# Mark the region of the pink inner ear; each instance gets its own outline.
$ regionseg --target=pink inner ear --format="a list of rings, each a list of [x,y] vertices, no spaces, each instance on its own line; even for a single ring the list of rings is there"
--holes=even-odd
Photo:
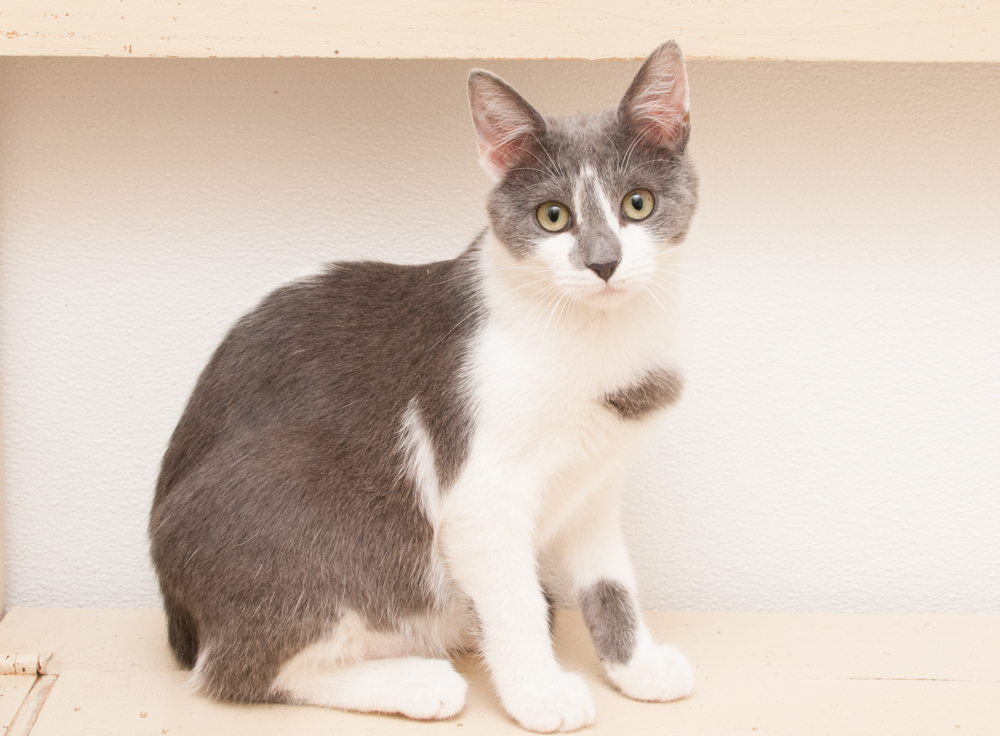
[[[541,116],[515,91],[500,79],[491,75],[474,72],[470,80],[470,99],[481,164],[491,176],[499,179],[518,164],[524,157],[528,148],[535,144],[543,123]]]
[[[500,127],[486,127],[487,135],[479,134],[477,140],[480,159],[482,164],[488,171],[496,176],[501,176],[515,166],[525,145],[525,137],[531,134],[530,128],[519,126],[505,130]],[[477,122],[477,133],[481,130]]]
[[[648,60],[636,79],[637,87],[624,106],[627,116],[637,133],[642,135],[646,141],[655,145],[672,146],[684,139],[689,121],[689,103],[688,84],[684,62],[680,56],[668,52],[659,54]]]

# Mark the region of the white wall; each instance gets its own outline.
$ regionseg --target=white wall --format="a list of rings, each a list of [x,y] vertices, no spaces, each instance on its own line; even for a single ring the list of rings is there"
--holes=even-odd
[[[695,357],[686,398],[668,418],[632,475],[625,517],[647,607],[736,610],[1000,612],[1000,206],[1000,66],[692,62],[693,151],[703,178],[703,202],[690,242],[689,294]],[[0,387],[7,502],[8,604],[60,606],[153,606],[159,603],[146,552],[145,526],[158,460],[198,372],[228,325],[270,288],[329,259],[367,257],[412,262],[453,256],[485,224],[481,202],[489,184],[477,166],[464,96],[467,62],[310,60],[69,60],[0,58]],[[544,110],[558,113],[615,103],[637,65],[623,62],[488,62]]]

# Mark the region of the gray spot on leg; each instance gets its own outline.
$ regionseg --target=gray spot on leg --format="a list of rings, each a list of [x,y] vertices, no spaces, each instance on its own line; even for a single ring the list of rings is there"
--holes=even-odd
[[[683,389],[683,380],[679,374],[668,369],[659,368],[648,373],[637,383],[615,391],[604,398],[605,403],[623,419],[632,420],[644,418],[651,413],[669,406],[677,401]]]
[[[637,614],[628,593],[620,583],[608,580],[602,580],[580,595],[581,612],[590,631],[596,651],[601,660],[618,664],[626,663],[631,659],[636,643]]]

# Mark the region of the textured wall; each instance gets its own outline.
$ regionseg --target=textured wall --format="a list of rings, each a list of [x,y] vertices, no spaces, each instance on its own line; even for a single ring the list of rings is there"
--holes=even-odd
[[[646,606],[736,610],[1000,612],[1000,287],[1000,131],[995,118],[1000,66],[697,62],[692,65],[693,149],[703,177],[703,203],[690,243],[689,293],[694,354],[689,391],[632,473],[625,516]],[[63,606],[149,606],[158,600],[146,553],[145,522],[159,457],[199,370],[228,325],[274,285],[335,258],[372,257],[412,262],[453,256],[483,226],[486,177],[478,170],[464,96],[466,62],[309,60],[5,60],[0,63],[0,384],[7,502],[8,604]],[[490,62],[544,110],[557,113],[615,103],[637,65],[617,62]]]

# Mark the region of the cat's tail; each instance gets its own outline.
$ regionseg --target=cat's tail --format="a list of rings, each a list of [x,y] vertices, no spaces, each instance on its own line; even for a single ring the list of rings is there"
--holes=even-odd
[[[194,668],[198,653],[198,634],[194,620],[186,608],[177,604],[169,599],[165,599],[165,604],[168,620],[168,641],[178,661],[183,667],[190,669]]]

